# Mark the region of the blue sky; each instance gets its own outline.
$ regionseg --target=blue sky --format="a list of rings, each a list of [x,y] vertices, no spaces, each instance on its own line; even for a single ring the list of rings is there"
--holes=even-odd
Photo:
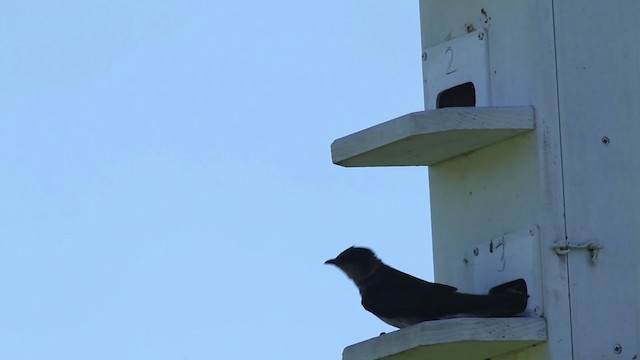
[[[356,288],[336,269],[322,263],[353,244],[372,247],[386,263],[431,280],[432,269],[426,168],[341,168],[330,163],[330,144],[334,139],[422,108],[418,1],[373,2],[225,1],[7,1],[0,4],[0,117],[0,285],[0,359],[339,359],[343,347],[392,329],[361,308]]]

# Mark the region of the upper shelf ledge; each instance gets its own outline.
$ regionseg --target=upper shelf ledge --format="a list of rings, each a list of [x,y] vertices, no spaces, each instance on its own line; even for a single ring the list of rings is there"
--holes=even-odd
[[[524,107],[465,107],[430,110],[411,113],[352,134],[336,140],[331,145],[333,163],[347,167],[400,166],[408,166],[431,165],[481,148],[498,142],[535,128],[534,109],[528,105]]]
[[[442,360],[483,360],[522,349],[547,341],[547,333],[546,322],[544,318],[460,318],[425,322],[382,335],[360,343],[352,345],[343,350],[343,360],[381,359],[388,360],[419,360],[423,359]]]

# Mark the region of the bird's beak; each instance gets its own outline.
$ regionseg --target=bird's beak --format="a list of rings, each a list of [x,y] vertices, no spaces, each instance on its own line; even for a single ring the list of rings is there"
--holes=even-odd
[[[324,264],[334,264],[335,266],[335,259],[332,259],[325,261]]]

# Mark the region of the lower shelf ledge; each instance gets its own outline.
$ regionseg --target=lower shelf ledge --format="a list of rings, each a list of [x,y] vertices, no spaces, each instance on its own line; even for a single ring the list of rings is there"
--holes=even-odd
[[[442,359],[454,360],[458,359],[471,360],[477,359],[482,360],[521,349],[547,341],[546,319],[542,318],[515,318],[460,318],[425,322],[376,337],[366,341],[349,346],[343,350],[343,360],[371,360],[375,359],[396,360]]]

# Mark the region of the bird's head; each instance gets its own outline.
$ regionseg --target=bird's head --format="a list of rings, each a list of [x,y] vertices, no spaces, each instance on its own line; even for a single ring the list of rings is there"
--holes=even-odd
[[[352,246],[341,253],[334,259],[327,260],[324,264],[333,264],[342,270],[348,277],[354,281],[357,285],[371,276],[378,268],[382,264],[381,260],[377,258],[373,251],[367,248]]]

